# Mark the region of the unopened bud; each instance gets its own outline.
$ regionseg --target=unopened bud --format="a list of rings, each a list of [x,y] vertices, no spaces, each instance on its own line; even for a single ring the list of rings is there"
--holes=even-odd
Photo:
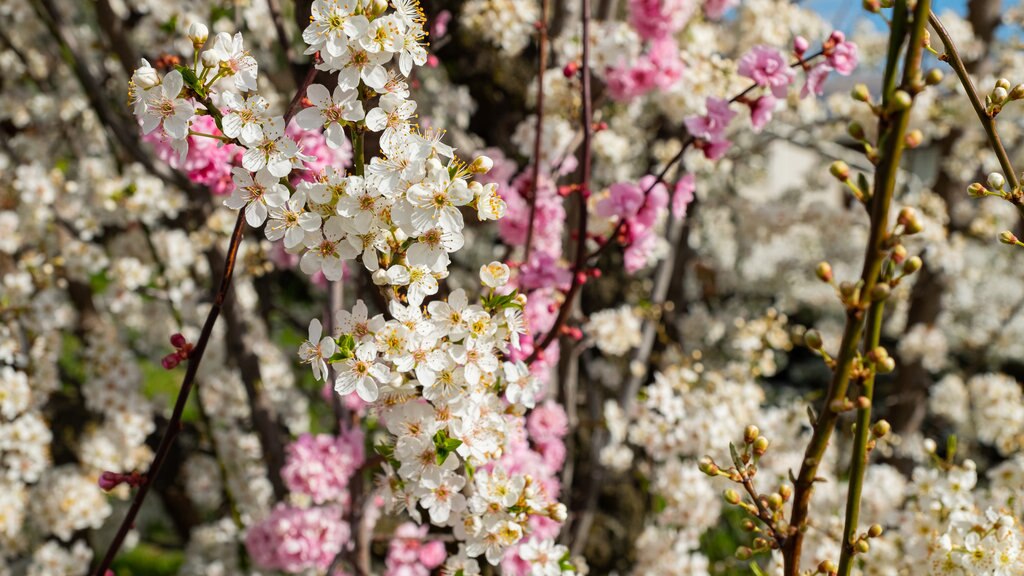
[[[995,89],[1010,90],[1011,84],[1009,80],[1005,78],[999,78],[995,84]]]
[[[884,284],[877,284],[871,289],[870,298],[872,302],[876,302],[884,300],[888,298],[891,292],[891,289],[888,284],[882,283]]]
[[[856,121],[852,121],[848,126],[847,131],[850,136],[856,140],[864,140],[866,135],[862,124]]]
[[[919,147],[923,140],[923,133],[919,130],[915,129],[907,133],[905,137],[905,145],[909,148],[913,149]]]
[[[854,284],[848,281],[843,281],[845,282],[840,283],[839,290],[841,297],[845,300],[849,300],[854,294],[856,288]]]
[[[383,14],[388,8],[388,0],[373,0],[370,7],[370,11],[373,16],[379,16]]]
[[[903,268],[903,272],[906,276],[912,274],[921,269],[923,265],[922,258],[915,256],[908,259],[904,264]]]
[[[943,79],[943,74],[941,70],[937,68],[933,68],[926,73],[925,80],[926,84],[931,86],[939,84]]]
[[[751,444],[760,436],[760,432],[757,426],[753,425],[748,425],[744,431],[744,442],[747,444]]]
[[[987,189],[980,183],[975,182],[971,184],[968,188],[968,192],[969,196],[974,198],[978,198],[982,197],[986,195]]]
[[[748,547],[742,546],[736,549],[735,557],[739,560],[744,561],[749,560],[752,556],[752,550]]]
[[[885,419],[877,421],[872,427],[871,430],[872,435],[878,438],[882,438],[889,434],[891,430],[891,426]]]
[[[906,248],[902,244],[898,244],[898,245],[894,247],[891,253],[892,260],[897,264],[901,264],[905,261],[907,254]]]
[[[766,453],[770,443],[768,439],[763,436],[759,436],[753,443],[753,453],[757,456],[761,456]]]
[[[1002,103],[1006,101],[1009,95],[1008,90],[1001,87],[997,87],[992,94],[992,100],[997,103]]]
[[[868,352],[868,358],[874,362],[879,362],[889,357],[888,351],[882,346],[877,346]]]
[[[781,495],[774,493],[767,498],[768,507],[776,511],[782,508],[784,502]]]
[[[706,456],[699,460],[698,465],[699,470],[705,474],[711,476],[715,476],[718,474],[719,470],[718,466],[716,465],[710,457]]]
[[[160,79],[159,75],[147,60],[143,59],[139,68],[135,70],[132,76],[132,81],[138,88],[147,89],[154,87],[159,83]]]
[[[817,569],[818,573],[825,574],[831,574],[835,573],[838,569],[834,562],[830,560],[824,560],[819,564]]]
[[[218,68],[220,64],[220,58],[216,52],[212,50],[205,50],[201,55],[201,61],[204,67],[212,69]]]
[[[791,486],[787,484],[784,484],[780,487],[779,492],[780,496],[782,497],[784,501],[788,501],[792,497],[793,490]]]
[[[387,273],[385,269],[378,269],[377,271],[373,272],[371,277],[374,285],[381,286],[387,285],[389,283],[389,279]]]
[[[1009,96],[1009,100],[1017,100],[1024,99],[1024,84],[1018,84],[1010,91]]]
[[[880,0],[862,0],[862,5],[863,9],[871,13],[879,13],[881,9],[881,4]]]
[[[833,277],[833,273],[832,268],[828,262],[820,262],[816,268],[816,274],[819,279],[827,283],[832,281]]]
[[[822,348],[823,344],[822,338],[819,332],[815,330],[810,330],[805,333],[804,338],[804,342],[810,349],[815,350],[819,350]]]
[[[849,178],[850,170],[849,166],[844,161],[834,161],[830,167],[830,173],[836,178],[842,182],[846,182]]]
[[[793,41],[793,51],[797,56],[801,56],[808,50],[809,46],[809,41],[805,37],[801,36],[796,36]]]
[[[874,524],[869,528],[868,533],[869,537],[876,538],[880,536],[883,532],[883,527],[878,524]]]
[[[192,42],[194,47],[197,49],[203,46],[207,41],[209,34],[207,26],[199,22],[193,22],[188,29],[188,37]]]
[[[868,88],[865,84],[856,84],[851,93],[851,96],[854,100],[862,102],[869,102],[871,97],[870,92]]]
[[[879,362],[876,367],[876,372],[880,374],[886,374],[890,373],[894,371],[896,367],[895,359],[891,357],[888,357]]]
[[[922,446],[925,451],[930,454],[934,454],[937,449],[937,445],[935,441],[931,438],[927,438],[922,442]]]
[[[726,502],[730,504],[735,505],[739,504],[741,500],[739,493],[732,489],[728,489],[724,491],[723,496]]]
[[[893,110],[900,111],[909,109],[912,106],[913,100],[910,94],[903,90],[896,90],[893,94],[892,102],[891,103]]]
[[[861,539],[857,541],[855,548],[857,552],[863,554],[869,552],[870,546],[866,539]]]
[[[1010,245],[1016,245],[1019,241],[1017,237],[1011,232],[1007,230],[1000,233],[999,238],[999,242]]]
[[[756,531],[757,527],[753,521],[747,519],[742,522],[741,526],[743,530],[748,532],[752,532]]]
[[[871,400],[865,396],[859,396],[856,400],[856,405],[858,409],[866,409],[871,407]]]
[[[487,174],[493,167],[493,160],[484,154],[475,159],[469,167],[469,172],[476,174]]]
[[[920,222],[914,209],[910,207],[903,207],[899,213],[897,220],[897,222],[904,227],[904,233],[908,235],[916,234],[922,231],[923,227]]]
[[[1001,190],[1005,184],[1005,180],[1002,174],[997,172],[993,172],[988,175],[987,180],[989,187],[996,190]]]

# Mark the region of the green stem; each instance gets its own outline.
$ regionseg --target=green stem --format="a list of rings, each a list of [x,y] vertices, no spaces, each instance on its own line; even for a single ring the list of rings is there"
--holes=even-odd
[[[872,406],[875,378],[874,369],[863,383],[862,396],[868,400],[866,406],[858,409],[847,500],[844,533],[837,576],[849,576],[853,564],[864,478],[868,463],[869,454],[867,448],[871,422]],[[865,355],[879,345],[885,301],[873,302],[868,313],[867,325],[869,331],[864,342],[863,351]]]
[[[353,124],[350,128],[350,136],[353,154],[353,174],[360,177],[364,176],[365,169],[364,146],[364,133],[362,129]]]
[[[865,304],[878,280],[885,254],[884,243],[887,235],[889,212],[911,108],[890,111],[894,93],[897,62],[908,33],[908,13],[907,0],[896,2],[883,83],[883,104],[879,124],[881,160],[875,174],[874,190],[869,205],[871,225],[860,282],[861,288],[859,301],[847,307],[847,319],[832,381],[829,386],[823,406],[814,424],[812,434],[798,475],[795,480],[793,504],[790,520],[791,533],[783,548],[784,576],[798,576],[804,535],[809,514],[809,506],[818,470],[839,417],[834,408],[837,401],[846,398],[857,347],[864,323]],[[929,11],[929,0],[919,0],[915,8],[901,87],[912,96],[922,88],[920,69],[924,29]]]

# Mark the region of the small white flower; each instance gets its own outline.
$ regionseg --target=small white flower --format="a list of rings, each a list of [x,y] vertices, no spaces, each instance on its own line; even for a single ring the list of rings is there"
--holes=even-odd
[[[269,212],[269,220],[265,229],[267,240],[276,241],[284,238],[285,249],[292,249],[302,244],[307,233],[317,231],[323,222],[319,214],[304,210],[306,199],[306,192],[300,189],[293,194],[289,200],[279,207],[270,207]]]
[[[438,284],[437,280],[426,266],[416,266],[408,267],[400,265],[390,267],[387,272],[389,283],[396,286],[408,286],[407,295],[409,305],[420,306],[426,296],[436,294],[438,290]]]
[[[336,344],[332,338],[325,336],[321,338],[322,332],[322,323],[317,319],[313,319],[310,323],[308,330],[308,339],[299,347],[299,355],[303,362],[311,365],[315,379],[319,381],[327,375],[327,364],[326,360],[332,357],[336,351]]]
[[[245,146],[251,146],[261,141],[263,137],[262,123],[267,119],[266,113],[269,107],[267,100],[259,95],[252,95],[244,99],[235,93],[225,91],[223,95],[224,102],[230,112],[224,115],[222,122],[224,135],[230,138],[238,138]]]
[[[296,115],[295,120],[298,126],[306,130],[314,130],[323,128],[328,146],[334,149],[340,149],[345,144],[345,136],[343,128],[343,122],[356,122],[364,118],[364,111],[357,93],[354,89],[345,90],[340,86],[336,87],[332,95],[324,85],[314,84],[307,88],[307,96],[314,106],[301,111]]]
[[[240,91],[256,91],[257,84],[258,63],[248,51],[244,50],[242,33],[236,33],[233,37],[225,32],[221,32],[217,36],[211,49],[207,51],[208,56],[206,60],[217,61],[220,69],[226,76],[234,78],[235,87]]]
[[[503,286],[510,280],[510,269],[505,263],[494,261],[489,264],[485,265],[480,268],[480,277],[483,285],[493,289]]]
[[[184,140],[188,135],[189,123],[194,113],[194,107],[190,101],[178,97],[184,85],[181,73],[176,70],[167,74],[159,88],[153,88],[147,91],[144,97],[144,110],[141,115],[143,133],[148,134],[154,131],[158,126],[162,126],[165,134],[174,140]]]
[[[232,177],[235,184],[235,188],[230,197],[224,201],[224,205],[235,210],[244,208],[247,223],[254,228],[262,225],[268,216],[268,208],[279,208],[285,204],[289,197],[287,188],[265,168],[256,173],[255,177],[243,168],[235,167],[232,171]]]
[[[335,380],[335,389],[338,394],[344,396],[355,391],[363,401],[371,403],[377,400],[379,391],[377,383],[385,381],[388,376],[388,369],[382,364],[376,363],[377,351],[376,345],[371,342],[365,342],[356,347],[354,356],[341,364],[337,370],[337,376]]]
[[[280,178],[287,176],[292,170],[292,159],[300,152],[294,140],[285,135],[284,121],[282,117],[275,117],[266,121],[263,127],[263,137],[245,151],[242,161],[243,167],[251,172],[257,172],[266,167],[273,176]]]

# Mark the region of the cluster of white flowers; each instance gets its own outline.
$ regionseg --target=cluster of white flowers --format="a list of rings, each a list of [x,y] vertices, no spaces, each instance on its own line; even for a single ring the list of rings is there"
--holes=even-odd
[[[463,4],[462,13],[464,24],[467,28],[509,56],[517,56],[527,46],[535,28],[535,23],[541,18],[538,0],[470,0]]]

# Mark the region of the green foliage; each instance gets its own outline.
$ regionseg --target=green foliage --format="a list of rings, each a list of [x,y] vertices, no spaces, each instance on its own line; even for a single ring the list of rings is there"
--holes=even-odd
[[[462,443],[462,441],[454,438],[449,438],[446,431],[442,429],[434,435],[433,439],[437,454],[437,464],[440,465],[444,463],[450,454],[456,450]]]
[[[140,543],[139,545],[119,555],[113,566],[114,572],[120,576],[172,576],[178,572],[184,560],[183,551],[166,549],[146,543]]]

